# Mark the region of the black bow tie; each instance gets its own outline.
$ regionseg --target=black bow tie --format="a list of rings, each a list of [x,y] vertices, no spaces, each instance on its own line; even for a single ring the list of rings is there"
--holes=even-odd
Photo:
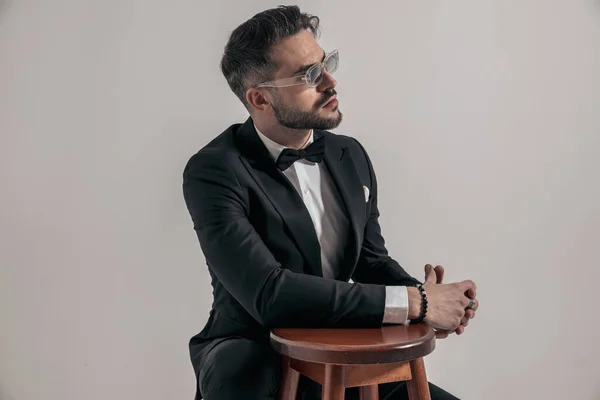
[[[305,159],[312,162],[318,163],[322,161],[325,150],[325,145],[324,136],[321,136],[304,149],[296,150],[287,148],[282,151],[277,159],[276,163],[278,168],[283,171],[292,165],[296,161],[300,159]]]

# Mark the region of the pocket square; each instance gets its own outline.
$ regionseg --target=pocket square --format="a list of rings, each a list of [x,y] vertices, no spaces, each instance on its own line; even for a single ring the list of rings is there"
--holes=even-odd
[[[365,186],[363,186],[363,188],[365,196],[365,202],[368,202],[370,194],[369,188]]]

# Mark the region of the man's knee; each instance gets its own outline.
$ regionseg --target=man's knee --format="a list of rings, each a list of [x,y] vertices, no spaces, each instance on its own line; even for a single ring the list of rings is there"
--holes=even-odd
[[[235,398],[245,393],[245,396],[236,398],[246,398],[251,392],[255,398],[276,398],[281,371],[280,357],[266,344],[262,344],[245,339],[232,338],[218,344],[207,354],[199,375],[199,388],[204,397],[211,400]]]

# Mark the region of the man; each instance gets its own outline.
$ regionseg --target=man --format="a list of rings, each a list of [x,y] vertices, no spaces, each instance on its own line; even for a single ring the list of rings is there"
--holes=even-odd
[[[429,306],[424,314],[423,295],[417,286],[420,282],[407,274],[401,266],[388,255],[378,224],[377,183],[372,165],[363,147],[354,139],[325,131],[337,127],[342,120],[332,75],[337,68],[339,55],[336,51],[325,53],[316,41],[319,19],[292,6],[264,11],[238,27],[231,35],[222,58],[221,69],[231,88],[248,109],[250,117],[245,123],[232,125],[191,158],[184,171],[183,193],[212,279],[214,302],[205,328],[190,341],[190,353],[198,384],[197,399],[219,400],[240,399],[276,399],[280,377],[280,357],[269,347],[269,329],[276,327],[379,327],[383,324],[406,324],[408,320],[421,318],[445,336],[450,332],[462,333],[477,306],[474,284],[470,281],[442,285],[443,268],[427,266],[424,288]],[[380,385],[380,398],[407,399],[405,383]],[[298,399],[320,398],[319,387],[307,379],[301,379]],[[451,399],[456,398],[430,383],[432,399]],[[357,397],[357,390],[347,390],[347,398]]]

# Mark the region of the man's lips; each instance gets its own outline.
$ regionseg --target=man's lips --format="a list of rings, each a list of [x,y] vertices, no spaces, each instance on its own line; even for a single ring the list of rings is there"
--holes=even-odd
[[[337,95],[332,96],[325,104],[324,103],[322,107],[325,107],[333,103],[334,102],[338,103],[337,102]]]

